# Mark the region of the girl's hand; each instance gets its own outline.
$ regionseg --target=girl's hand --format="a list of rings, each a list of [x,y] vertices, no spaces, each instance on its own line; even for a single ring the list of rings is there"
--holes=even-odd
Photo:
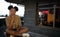
[[[17,31],[20,31],[21,27],[19,27],[18,26]]]
[[[12,29],[12,25],[10,24],[8,27],[8,29]]]

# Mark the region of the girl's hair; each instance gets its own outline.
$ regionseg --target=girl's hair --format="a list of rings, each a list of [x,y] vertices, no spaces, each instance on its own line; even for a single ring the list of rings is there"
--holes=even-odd
[[[18,11],[18,7],[15,6],[14,8],[11,4],[8,8],[8,10],[11,10],[13,8],[17,11]]]

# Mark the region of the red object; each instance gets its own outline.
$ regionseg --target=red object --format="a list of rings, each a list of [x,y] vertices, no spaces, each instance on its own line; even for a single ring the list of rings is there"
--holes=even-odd
[[[43,14],[48,14],[50,12],[47,10],[42,11]]]

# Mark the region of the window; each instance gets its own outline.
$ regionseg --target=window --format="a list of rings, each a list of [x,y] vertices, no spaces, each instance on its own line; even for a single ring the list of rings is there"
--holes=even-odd
[[[8,7],[10,4],[14,6],[17,6],[19,9],[19,11],[15,13],[18,15],[22,17],[24,17],[25,6],[23,5],[18,4],[20,5],[18,5],[13,3],[9,3],[3,0],[0,0],[0,17],[5,17],[7,14],[9,17],[9,12]]]
[[[42,5],[38,4],[38,11],[39,15],[38,13],[39,17],[39,21],[40,19],[39,23],[40,21],[39,25],[46,26],[54,28],[60,28],[60,4],[58,7],[58,4],[44,4]]]

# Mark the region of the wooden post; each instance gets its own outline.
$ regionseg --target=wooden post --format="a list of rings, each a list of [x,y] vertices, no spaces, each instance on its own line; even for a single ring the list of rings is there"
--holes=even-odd
[[[56,9],[56,5],[54,5],[54,13],[53,24],[53,29],[55,26],[55,17]]]

